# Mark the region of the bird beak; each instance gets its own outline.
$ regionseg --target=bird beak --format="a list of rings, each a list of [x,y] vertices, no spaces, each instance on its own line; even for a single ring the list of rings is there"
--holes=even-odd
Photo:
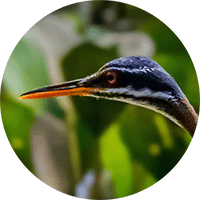
[[[54,85],[31,91],[25,93],[20,96],[20,99],[36,99],[53,97],[62,96],[92,96],[93,94],[93,92],[97,91],[97,87],[96,89],[91,83],[91,80],[94,80],[96,76],[95,74],[85,78],[67,82],[62,84]],[[99,88],[98,88],[99,91],[101,89]]]

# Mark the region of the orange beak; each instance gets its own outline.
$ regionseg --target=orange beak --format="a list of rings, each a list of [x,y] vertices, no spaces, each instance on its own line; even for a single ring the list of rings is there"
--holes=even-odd
[[[67,82],[62,84],[50,86],[39,89],[38,89],[31,91],[25,93],[20,96],[20,99],[34,99],[45,98],[61,96],[93,96],[93,92],[96,93],[94,92],[100,89],[100,88],[91,87],[88,83],[87,78],[83,79],[80,79],[72,81]]]

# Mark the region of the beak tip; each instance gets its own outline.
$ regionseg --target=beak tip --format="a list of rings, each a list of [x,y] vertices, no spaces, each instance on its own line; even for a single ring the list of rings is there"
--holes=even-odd
[[[22,99],[26,99],[26,95],[21,94],[18,98],[21,100]]]

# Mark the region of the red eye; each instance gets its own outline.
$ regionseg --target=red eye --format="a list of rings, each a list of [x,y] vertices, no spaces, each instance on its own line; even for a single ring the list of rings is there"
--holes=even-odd
[[[106,77],[107,81],[111,84],[116,84],[117,80],[117,74],[113,71],[109,71],[108,73],[107,71]]]

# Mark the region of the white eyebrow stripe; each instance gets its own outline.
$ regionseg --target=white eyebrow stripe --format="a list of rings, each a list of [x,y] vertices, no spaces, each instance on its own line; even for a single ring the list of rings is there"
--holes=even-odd
[[[138,74],[140,73],[144,73],[151,72],[157,69],[155,68],[149,68],[146,66],[145,65],[142,69],[141,67],[138,69],[134,68],[132,69],[124,67],[119,67],[114,66],[107,68],[103,69],[103,66],[100,71],[103,72],[109,70],[119,70],[119,71],[132,73],[134,72]]]

